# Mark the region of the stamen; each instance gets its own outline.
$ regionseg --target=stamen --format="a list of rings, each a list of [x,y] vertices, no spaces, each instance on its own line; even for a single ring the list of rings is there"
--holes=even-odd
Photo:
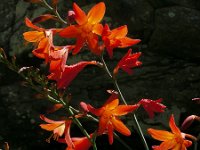
[[[56,142],[57,140],[58,142],[59,136],[58,134],[54,134],[53,137],[53,138]]]
[[[49,143],[50,143],[51,138],[55,135],[52,133],[49,138],[46,139],[46,142]]]

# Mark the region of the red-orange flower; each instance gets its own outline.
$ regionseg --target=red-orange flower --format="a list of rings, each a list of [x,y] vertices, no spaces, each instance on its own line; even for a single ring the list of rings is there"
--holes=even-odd
[[[72,137],[71,139],[73,144],[72,146],[68,145],[66,149],[67,150],[88,150],[92,145],[90,141],[89,141],[87,137]],[[65,143],[66,143],[66,140],[64,139],[59,139],[58,142]],[[92,137],[92,134],[89,136]]]
[[[53,136],[54,140],[57,140],[58,141],[60,136],[65,135],[65,140],[68,145],[68,146],[73,147],[73,145],[70,135],[70,129],[72,121],[69,119],[70,120],[55,121],[47,118],[43,115],[40,116],[40,118],[49,124],[41,124],[40,126],[41,128],[46,130],[49,131],[53,131],[53,135],[49,137],[48,142],[50,142],[50,139]]]
[[[171,115],[169,123],[170,129],[171,127],[172,132],[170,132],[162,130],[158,130],[150,128],[148,129],[148,133],[155,139],[156,139],[163,142],[158,146],[153,146],[153,149],[156,150],[187,150],[187,146],[188,147],[192,145],[192,142],[188,140],[185,139],[185,133],[182,133],[176,125],[174,120],[174,116],[172,115]]]
[[[101,35],[103,28],[104,27],[100,24],[99,23],[102,19],[105,13],[105,4],[102,2],[101,2],[92,7],[91,9],[86,16],[85,12],[75,3],[73,5],[73,10],[75,13],[75,14],[74,18],[77,24],[78,25],[71,25],[68,27],[67,27],[60,32],[60,36],[62,37],[69,38],[76,38],[76,46],[73,52],[73,54],[77,54],[83,46],[85,42],[86,43],[87,43],[91,51],[96,54],[99,55],[100,53],[99,51],[95,51],[97,50],[98,42],[98,35]]]
[[[60,71],[55,69],[56,70],[52,71],[50,75],[48,75],[48,79],[53,80],[55,80],[57,82],[57,86],[59,89],[62,88],[66,88],[71,82],[78,74],[81,71],[88,65],[95,65],[98,63],[95,61],[83,61],[76,64],[72,65],[65,65],[64,70],[61,76]]]
[[[121,59],[115,68],[113,72],[115,76],[118,72],[119,68],[120,68],[126,72],[130,75],[134,72],[131,70],[131,68],[139,66],[142,64],[139,60],[138,62],[138,58],[140,57],[141,53],[139,52],[140,53],[136,53],[130,54],[132,53],[132,49],[129,49],[129,50],[125,56]]]
[[[143,107],[146,111],[148,114],[150,118],[153,118],[154,117],[154,113],[156,112],[160,113],[165,111],[163,110],[167,107],[160,102],[162,102],[162,98],[161,98],[157,100],[143,99],[141,99],[138,104],[143,106]]]
[[[97,116],[100,117],[99,122],[98,134],[100,134],[100,135],[106,132],[108,133],[109,141],[110,144],[114,143],[113,142],[113,130],[116,130],[122,134],[127,136],[131,135],[131,132],[118,117],[124,115],[125,115],[133,111],[138,108],[138,105],[119,105],[119,100],[117,94],[113,93],[112,94],[106,102],[101,108],[97,109],[88,104],[86,109],[86,107],[82,108],[87,110],[85,111],[88,111]],[[85,102],[82,102],[82,106],[83,104]],[[86,106],[85,103],[84,106]]]
[[[46,63],[47,62],[49,61],[50,49],[53,45],[53,34],[59,31],[59,29],[46,29],[39,27],[35,25],[27,18],[25,20],[26,25],[31,28],[37,30],[35,31],[30,31],[23,33],[24,39],[29,42],[36,43],[37,48],[32,51],[35,56],[39,58],[45,59]]]
[[[65,46],[63,47],[59,46],[55,46],[51,48],[50,54],[49,58],[50,56],[50,67],[49,69],[51,73],[55,73],[56,71],[57,75],[57,76],[61,77],[63,72],[64,72],[67,59],[69,51],[71,51],[74,46],[72,46],[68,45],[70,46]]]
[[[102,40],[103,40],[108,53],[111,59],[113,56],[113,49],[116,48],[123,48],[131,46],[136,44],[140,42],[142,40],[138,39],[132,39],[128,37],[126,37],[126,36],[128,32],[127,26],[125,25],[112,30],[110,30],[109,26],[106,24],[104,27],[102,34]]]

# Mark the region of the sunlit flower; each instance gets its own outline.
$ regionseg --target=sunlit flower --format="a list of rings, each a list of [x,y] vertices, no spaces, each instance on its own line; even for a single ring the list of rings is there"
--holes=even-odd
[[[113,49],[116,48],[123,48],[131,46],[136,44],[140,42],[142,40],[138,39],[134,39],[127,37],[126,36],[128,32],[127,26],[125,25],[112,30],[110,30],[109,26],[106,24],[104,27],[102,34],[102,40],[103,40],[107,51],[111,59],[113,56]]]
[[[153,146],[152,148],[155,150],[187,150],[187,146],[188,147],[192,145],[192,142],[188,140],[185,139],[185,138],[187,134],[181,132],[177,126],[176,125],[174,120],[174,116],[172,114],[170,118],[169,125],[170,127],[172,132],[170,132],[162,130],[158,130],[150,128],[148,129],[148,133],[155,139],[156,139],[163,142],[158,146]]]
[[[97,65],[97,62],[95,61],[82,61],[78,63],[73,65],[65,65],[64,70],[62,74],[63,75],[61,75],[59,70],[52,71],[50,75],[48,75],[48,79],[53,80],[55,80],[57,82],[57,86],[59,89],[68,87],[72,80],[77,76],[79,72],[83,70],[87,65]]]
[[[117,94],[113,93],[106,102],[101,108],[97,109],[88,104],[86,108],[86,106],[84,103],[84,106],[82,101],[82,105],[85,107],[82,109],[86,109],[86,111],[90,112],[95,115],[99,117],[99,123],[98,134],[100,134],[100,135],[106,132],[107,132],[109,139],[109,143],[112,144],[113,142],[113,130],[117,130],[119,132],[124,135],[129,136],[131,135],[131,132],[118,117],[124,115],[125,115],[133,111],[138,108],[138,105],[119,105],[119,100]]]
[[[68,145],[68,146],[73,147],[73,145],[70,135],[70,129],[72,121],[69,119],[70,120],[55,121],[47,118],[43,115],[41,115],[40,118],[49,124],[41,124],[40,126],[41,128],[46,130],[49,131],[53,131],[52,137],[51,135],[47,140],[47,142],[50,142],[50,140],[53,136],[54,140],[57,140],[58,141],[60,137],[64,135],[65,136],[65,140]]]
[[[167,107],[160,102],[162,102],[162,98],[161,98],[157,100],[143,99],[141,99],[138,104],[143,106],[143,107],[146,111],[151,119],[152,117],[153,119],[154,115],[155,112],[160,113],[164,112],[164,109]]]
[[[139,52],[140,53],[136,53],[130,54],[132,53],[132,49],[129,49],[129,50],[125,56],[121,59],[115,68],[113,72],[113,73],[115,76],[118,72],[119,68],[120,68],[126,72],[130,75],[134,72],[130,69],[138,66],[140,66],[142,63],[137,59],[140,57],[141,53]]]
[[[32,51],[32,52],[36,57],[40,58],[45,59],[46,63],[47,62],[49,61],[50,49],[53,45],[53,34],[61,30],[57,29],[46,29],[39,27],[35,25],[27,18],[25,20],[26,25],[31,28],[36,30],[32,31],[30,31],[23,33],[24,39],[29,42],[34,43],[36,43],[35,44],[37,48]]]
[[[59,33],[61,37],[70,38],[76,38],[76,46],[74,50],[73,49],[73,54],[77,54],[83,46],[85,42],[89,47],[92,52],[98,55],[101,53],[98,51],[96,51],[98,46],[98,35],[101,35],[103,28],[104,27],[100,24],[99,23],[102,19],[105,13],[105,5],[102,1],[91,8],[91,9],[86,16],[85,12],[75,3],[73,5],[73,10],[75,14],[74,18],[77,24],[78,25],[71,25],[69,26],[64,29]]]

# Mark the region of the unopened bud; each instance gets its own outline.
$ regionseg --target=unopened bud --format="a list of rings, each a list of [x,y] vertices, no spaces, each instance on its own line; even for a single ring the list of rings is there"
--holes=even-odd
[[[89,112],[87,105],[85,102],[80,102],[80,106],[83,110],[84,111],[87,113],[88,112]]]
[[[74,22],[75,20],[75,12],[71,10],[69,11],[68,12],[67,19],[70,24]]]
[[[184,130],[185,130],[190,127],[193,122],[193,121],[197,119],[198,121],[199,117],[195,115],[190,115],[192,116],[188,116],[184,121],[182,124],[181,129]]]

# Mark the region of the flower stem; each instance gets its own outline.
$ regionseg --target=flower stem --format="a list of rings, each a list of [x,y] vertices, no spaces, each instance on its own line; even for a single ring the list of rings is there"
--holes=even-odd
[[[80,121],[75,117],[73,117],[73,119],[74,123],[78,126],[81,131],[88,139],[91,143],[93,147],[93,150],[97,150],[96,143],[94,142],[93,141],[90,137],[90,136],[82,125]],[[71,106],[70,108],[62,99],[59,99],[62,104],[63,104],[64,108],[66,108],[70,115],[73,116],[74,116],[74,113],[72,109],[71,110]]]
[[[42,0],[42,3],[44,6],[45,7],[53,13],[54,13],[60,22],[64,24],[67,24],[67,22],[63,19],[62,18],[58,12],[57,9],[52,8],[46,1],[47,0]]]
[[[112,79],[113,83],[115,86],[119,94],[121,99],[126,106],[127,104],[127,103],[122,93],[115,77],[113,77],[107,66],[107,65],[104,60],[103,55],[102,53],[101,60],[103,64],[103,68],[109,77]],[[143,144],[145,148],[145,150],[149,150],[148,146],[143,134],[142,130],[135,114],[133,114],[133,120],[134,120],[140,136],[142,140]]]

